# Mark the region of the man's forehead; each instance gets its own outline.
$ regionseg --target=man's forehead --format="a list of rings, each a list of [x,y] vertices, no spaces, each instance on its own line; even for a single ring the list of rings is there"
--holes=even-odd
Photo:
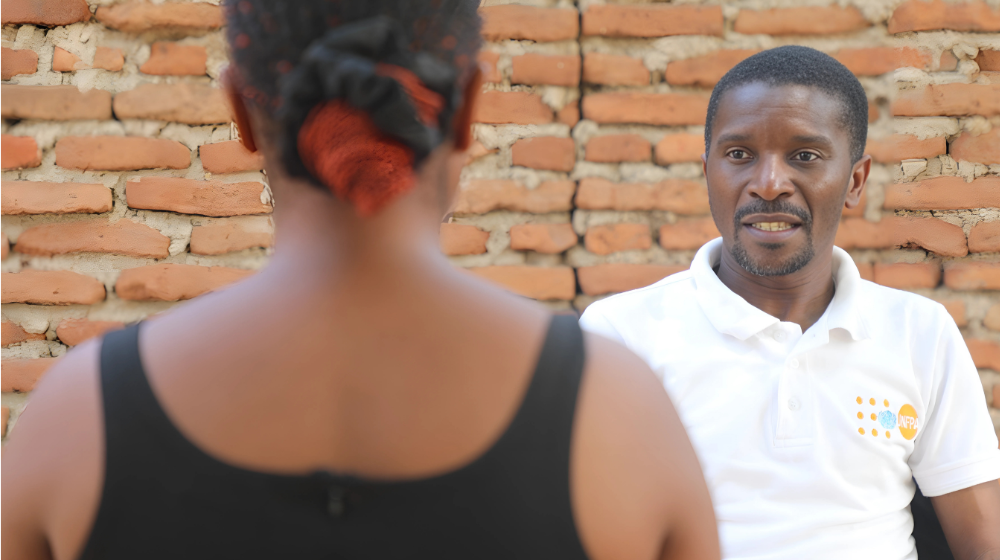
[[[770,125],[785,125],[800,129],[812,129],[811,136],[831,127],[846,134],[841,125],[846,106],[838,99],[815,86],[794,84],[772,85],[761,82],[752,82],[735,87],[724,94],[720,99],[714,123],[715,134],[721,134],[724,129],[740,128],[739,135],[751,135],[763,121]]]

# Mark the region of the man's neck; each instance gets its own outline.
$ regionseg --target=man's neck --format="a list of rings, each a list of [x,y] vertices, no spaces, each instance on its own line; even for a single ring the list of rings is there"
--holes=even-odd
[[[766,277],[753,275],[737,263],[724,248],[716,274],[728,288],[755,307],[783,321],[798,323],[804,332],[820,318],[827,308],[835,293],[835,286],[832,274],[832,253],[826,253],[825,258],[818,255],[805,267],[789,275]]]

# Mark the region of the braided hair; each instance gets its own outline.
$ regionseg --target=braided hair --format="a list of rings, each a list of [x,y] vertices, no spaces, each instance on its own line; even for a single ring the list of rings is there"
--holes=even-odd
[[[477,0],[418,0],[387,2],[383,0],[318,0],[289,2],[285,0],[227,0],[227,34],[239,80],[238,93],[273,119],[280,130],[277,145],[287,174],[308,179],[354,205],[359,214],[372,215],[397,196],[413,187],[414,169],[447,137],[465,85],[473,72],[480,42]]]

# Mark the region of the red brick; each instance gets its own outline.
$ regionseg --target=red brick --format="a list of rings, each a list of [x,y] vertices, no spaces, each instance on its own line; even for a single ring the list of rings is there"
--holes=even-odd
[[[941,265],[930,263],[916,263],[912,264],[906,263],[891,264],[875,263],[874,268],[874,281],[879,284],[893,288],[907,290],[925,288],[934,288],[939,285],[941,278]]]
[[[980,222],[973,226],[969,234],[968,243],[970,252],[1000,252],[1000,222],[995,221],[993,222]]]
[[[518,182],[511,180],[474,180],[460,190],[454,213],[459,214],[482,214],[496,210],[506,210],[519,212],[540,213],[558,212],[571,210],[576,184],[572,181],[547,181],[532,189],[528,189]]]
[[[952,299],[938,302],[944,306],[946,310],[952,317],[958,327],[964,327],[968,325],[968,322],[966,312],[966,305],[964,301],[960,299]]]
[[[868,120],[869,124],[876,122],[879,118],[880,112],[879,108],[876,102],[872,101],[869,101],[869,118]]]
[[[197,2],[187,3],[172,3],[154,4],[138,1],[132,1],[97,8],[95,16],[104,26],[130,33],[139,33],[160,28],[187,30],[203,30],[220,28],[225,22],[221,7],[213,4]]]
[[[467,269],[472,273],[479,277],[500,285],[516,294],[539,300],[571,300],[575,297],[576,289],[575,276],[572,268],[563,266],[553,267],[511,266],[489,266]]]
[[[179,178],[157,177],[142,177],[128,182],[126,186],[126,198],[128,206],[135,209],[159,210],[219,217],[270,213],[272,209],[270,203],[262,202],[263,184],[255,182],[224,183],[220,181],[204,181]]]
[[[34,138],[26,136],[15,136],[4,134],[0,138],[0,161],[4,170],[38,167],[41,163],[41,153]]]
[[[443,253],[450,256],[483,254],[487,251],[486,244],[490,234],[474,226],[451,223],[442,223],[440,227],[440,246]]]
[[[219,289],[252,275],[255,271],[222,267],[214,267],[180,264],[155,264],[122,271],[115,285],[115,291],[120,299],[136,301],[174,301],[191,299],[205,293]]]
[[[965,339],[970,353],[977,368],[985,368],[1000,371],[1000,344],[990,340],[980,339]]]
[[[1000,207],[1000,178],[990,177],[977,178],[970,183],[959,177],[944,176],[911,183],[886,185],[884,209],[935,210],[952,210]]]
[[[196,125],[226,123],[231,120],[229,107],[221,90],[205,84],[187,83],[175,84],[141,84],[132,90],[116,94],[113,102],[114,114],[119,119],[143,119],[167,121]]]
[[[989,309],[983,321],[985,327],[991,330],[1000,331],[1000,304],[994,304]],[[995,406],[1000,404],[1000,400],[995,400]]]
[[[808,7],[780,8],[757,11],[741,9],[734,23],[734,32],[745,34],[791,35],[812,35],[846,33],[867,28],[873,25],[854,7],[827,6],[827,7],[812,6]]]
[[[579,101],[576,100],[569,103],[557,112],[556,117],[556,121],[572,128],[579,122],[580,118]]]
[[[947,29],[959,31],[1000,31],[1000,10],[991,9],[983,1],[975,1],[960,3],[952,3],[939,0],[926,1],[920,0],[908,0],[897,7],[888,22],[888,33],[895,33]]]
[[[980,71],[1000,71],[1000,50],[995,50],[981,49],[974,60],[978,64]]]
[[[844,249],[886,249],[898,247],[915,247],[922,248],[942,256],[958,257],[967,255],[969,250],[965,234],[961,227],[935,218],[925,218],[886,216],[879,222],[871,222],[862,218],[848,218],[842,221],[835,240],[836,245]]]
[[[580,80],[581,64],[579,56],[551,56],[535,54],[526,54],[512,57],[512,72],[511,83],[518,84],[541,85],[554,85],[572,87],[578,86]]]
[[[664,224],[659,231],[659,243],[666,250],[688,250],[697,249],[709,241],[721,236],[712,217],[688,219],[679,220],[673,224]]]
[[[706,87],[712,87],[734,66],[759,51],[755,50],[720,50],[706,55],[670,62],[666,67],[665,78],[668,83],[676,85],[688,85]]]
[[[191,254],[208,255],[216,255],[258,247],[265,248],[273,246],[273,223],[269,217],[250,216],[217,221],[208,224],[193,226],[190,243],[190,250]]]
[[[539,169],[568,172],[572,170],[576,162],[575,151],[575,141],[571,138],[549,137],[535,137],[517,140],[511,147],[512,165]]]
[[[675,163],[692,162],[701,162],[701,157],[705,150],[705,143],[704,136],[700,134],[679,133],[666,135],[657,144],[655,150],[656,163],[660,165],[667,165]]]
[[[920,89],[903,91],[891,105],[893,116],[971,116],[976,115],[991,116],[1000,115],[1000,84],[983,85],[973,84],[942,84],[940,85],[930,85]]]
[[[2,381],[0,389],[5,393],[15,392],[20,393],[25,393],[33,390],[42,376],[57,362],[59,358],[35,358],[31,359],[2,359]]]
[[[109,253],[139,257],[162,258],[169,256],[170,239],[155,229],[126,219],[121,219],[113,223],[93,220],[44,224],[31,227],[20,234],[14,250],[22,254],[45,256],[81,252]]]
[[[9,253],[9,241],[6,234],[4,233],[0,235],[2,238],[2,244],[0,244],[0,259],[6,259]]]
[[[584,294],[593,296],[611,293],[623,292],[647,286],[652,284],[668,276],[687,269],[688,265],[662,265],[613,263],[582,267],[577,270],[580,287]]]
[[[950,155],[956,160],[961,160],[990,165],[995,164],[1000,164],[1000,126],[994,126],[991,131],[974,136],[968,132],[963,133],[950,144]]]
[[[183,169],[189,167],[191,162],[191,154],[189,149],[179,142],[172,140],[157,138],[111,136],[71,137],[62,137],[55,145],[56,165],[66,168],[86,170],[100,170],[119,171],[162,168],[171,169]]]
[[[105,300],[105,289],[103,284],[95,278],[69,271],[54,271],[24,270],[18,273],[2,273],[2,303],[24,303],[48,305],[66,305],[77,304],[88,305]]]
[[[995,408],[1000,408],[1000,383],[993,385],[992,394],[992,406]]]
[[[84,0],[5,0],[2,7],[2,24],[32,24],[46,26],[62,26],[89,20],[91,15],[88,5]]]
[[[92,66],[83,62],[75,55],[59,47],[55,47],[53,55],[52,70],[62,72],[69,72],[77,70],[93,68],[102,69],[110,71],[119,71],[123,68],[124,60],[122,49],[103,47],[97,47],[95,53]]]
[[[204,46],[196,45],[184,45],[173,42],[159,41],[152,44],[149,59],[138,69],[143,73],[151,75],[194,75],[198,76],[206,74],[207,52]]]
[[[591,4],[582,15],[582,36],[597,35],[616,37],[659,37],[673,35],[706,35],[723,36],[724,20],[721,6],[673,6],[653,4],[633,5],[599,5]]]
[[[929,52],[909,47],[896,48],[890,47],[870,47],[872,48],[842,49],[831,55],[858,76],[877,76],[891,72],[898,68],[911,67],[921,69],[929,69],[932,58]]]
[[[649,249],[652,245],[652,239],[649,226],[645,224],[622,223],[614,224],[593,226],[588,229],[584,238],[585,248],[590,252],[601,255],[605,255],[620,251]]]
[[[2,427],[0,427],[0,435],[6,436],[7,432],[8,423],[10,416],[10,411],[9,407],[4,406],[2,409]]]
[[[466,152],[466,165],[471,162],[483,156],[490,154],[494,154],[498,152],[498,148],[488,149],[479,141],[474,141]]]
[[[3,181],[2,186],[2,211],[3,215],[89,213],[98,213],[109,212],[112,207],[112,191],[101,184],[36,182],[26,181]]]
[[[958,61],[957,57],[949,50],[943,51],[939,60],[939,71],[954,71],[957,69]]]
[[[532,224],[515,224],[510,230],[510,247],[514,250],[523,250],[549,254],[556,254],[561,253],[574,246],[578,243],[578,238],[571,225],[567,223],[555,224]]]
[[[625,183],[617,184],[602,178],[587,178],[580,181],[576,202],[579,209],[632,211],[661,210],[685,214],[707,214],[709,210],[707,189],[697,181],[680,179],[668,179],[655,184],[633,184]]]
[[[583,60],[583,81],[587,83],[607,85],[648,85],[650,81],[650,72],[645,66],[641,59],[626,56],[597,53],[586,53]]]
[[[642,162],[650,160],[651,148],[651,143],[641,136],[634,134],[611,134],[592,138],[586,145],[585,156],[586,161],[607,163],[628,162]]]
[[[15,323],[7,321],[3,321],[0,325],[0,338],[2,338],[2,346],[5,347],[29,341],[35,341],[46,340],[46,335],[43,333],[28,333],[19,325]]]
[[[945,265],[944,282],[947,287],[957,290],[1000,290],[1000,263],[976,262],[952,262]]]
[[[498,67],[500,54],[496,52],[486,51],[481,51],[478,55],[478,61],[482,70],[482,81],[489,83],[497,83],[502,82],[502,75]]]
[[[545,124],[554,121],[552,109],[545,105],[540,97],[527,92],[511,92],[487,91],[482,93],[475,109],[474,122],[493,124]]]
[[[38,56],[36,52],[29,49],[17,50],[4,47],[0,50],[0,73],[5,81],[16,75],[29,74],[34,74],[37,70],[37,66]]]
[[[263,155],[259,152],[251,152],[245,148],[241,142],[236,140],[203,145],[199,147],[199,153],[204,169],[212,173],[229,173],[247,171],[258,171],[263,169]]]
[[[76,86],[37,86],[3,85],[0,89],[0,112],[5,119],[69,120],[84,119],[106,120],[112,118],[111,105],[112,93],[98,89],[92,89],[82,93]]]
[[[708,97],[696,94],[619,92],[591,94],[584,96],[582,104],[584,117],[602,124],[616,124],[685,125],[693,125],[704,124],[708,103]]]
[[[499,5],[479,8],[479,12],[483,19],[482,36],[489,41],[500,41],[509,39],[520,40],[529,40],[537,42],[549,42],[575,39],[579,31],[579,15],[575,9],[557,8],[545,8],[517,5]]]
[[[942,137],[929,138],[922,140],[912,135],[896,134],[882,140],[867,140],[866,153],[870,154],[874,161],[882,163],[897,163],[905,159],[926,159],[945,154],[947,150],[946,138]]]
[[[60,341],[69,346],[76,346],[92,338],[98,337],[109,331],[116,330],[124,328],[125,323],[116,321],[94,321],[83,319],[63,319],[56,328],[56,334]]]

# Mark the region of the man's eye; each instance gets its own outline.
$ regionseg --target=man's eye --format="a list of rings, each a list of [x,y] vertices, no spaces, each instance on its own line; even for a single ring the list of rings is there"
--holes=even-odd
[[[801,152],[793,156],[800,161],[808,162],[816,160],[819,157],[815,154],[810,152]]]
[[[728,156],[735,159],[745,159],[749,156],[744,150],[740,150],[732,150],[726,154]]]

